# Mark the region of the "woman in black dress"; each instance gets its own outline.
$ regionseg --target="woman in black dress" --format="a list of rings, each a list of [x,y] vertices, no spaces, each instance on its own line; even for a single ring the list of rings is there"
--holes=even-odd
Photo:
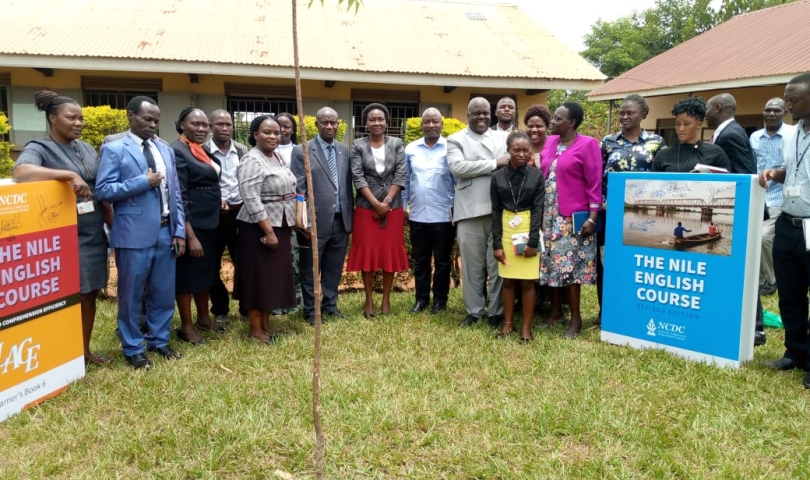
[[[662,149],[654,159],[651,170],[655,172],[692,172],[698,164],[723,168],[730,172],[731,166],[729,160],[722,147],[701,141],[701,130],[706,111],[706,104],[701,97],[687,97],[676,103],[671,113],[675,116],[675,127],[679,142],[669,148]]]
[[[177,334],[179,339],[196,345],[203,344],[204,340],[195,329],[222,333],[226,330],[212,321],[209,310],[209,290],[219,276],[219,264],[216,252],[216,233],[221,203],[219,181],[221,168],[217,161],[204,150],[202,145],[206,139],[209,127],[208,119],[204,111],[187,107],[181,113],[176,125],[180,138],[171,145],[175,153],[178,178],[182,193],[185,216],[187,254],[177,258],[176,287],[176,300],[181,321]],[[192,296],[197,310],[197,322],[193,323],[191,307]]]
[[[104,222],[111,223],[113,211],[108,204],[102,204],[94,199],[95,181],[99,163],[99,156],[91,145],[78,139],[84,127],[84,119],[81,108],[76,100],[50,91],[39,91],[34,98],[37,109],[45,112],[49,127],[49,135],[42,139],[29,142],[22,151],[15,165],[12,175],[16,182],[44,181],[53,180],[69,182],[72,186],[78,202],[92,202],[94,210],[78,215],[77,222],[79,241],[81,309],[85,363],[106,364],[110,359],[91,353],[90,340],[94,324],[98,291],[107,286],[107,254],[108,242],[104,230]]]

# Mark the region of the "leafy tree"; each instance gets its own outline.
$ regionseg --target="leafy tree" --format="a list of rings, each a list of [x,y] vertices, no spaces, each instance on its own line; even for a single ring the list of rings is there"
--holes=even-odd
[[[633,14],[619,19],[613,22],[606,22],[599,20],[591,27],[592,31],[585,38],[586,50],[582,52],[582,56],[588,60],[607,76],[613,78],[641,63],[649,58],[648,50],[643,41],[641,23],[637,15]]]
[[[739,14],[762,9],[793,2],[794,0],[723,0],[716,18],[718,23],[725,21]]]
[[[581,54],[607,76],[613,78],[646,61],[710,29],[735,15],[789,2],[794,0],[724,0],[716,12],[711,6],[711,0],[657,0],[654,7],[623,17],[611,22],[597,21],[585,37],[585,49]]]
[[[548,107],[553,114],[556,109],[564,103],[570,101],[576,102],[583,106],[584,114],[583,124],[577,130],[579,133],[600,139],[610,132],[618,131],[619,127],[618,118],[618,105],[614,105],[611,115],[611,125],[608,129],[608,120],[609,102],[605,101],[588,101],[586,95],[587,91],[577,90],[553,90],[548,93]]]

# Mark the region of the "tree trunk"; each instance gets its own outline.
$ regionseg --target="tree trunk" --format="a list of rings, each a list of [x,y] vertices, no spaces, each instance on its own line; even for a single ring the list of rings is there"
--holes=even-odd
[[[316,479],[323,479],[324,471],[324,457],[325,437],[322,426],[319,399],[319,390],[321,347],[321,328],[322,324],[321,311],[321,300],[322,294],[316,216],[310,159],[307,144],[306,131],[302,101],[298,40],[297,17],[297,0],[292,0],[293,37],[296,101],[299,118],[299,128],[307,187],[307,197],[311,230],[310,240],[312,256],[314,292],[314,311],[315,315],[312,390],[312,402],[314,426],[316,437],[316,463],[315,467]]]

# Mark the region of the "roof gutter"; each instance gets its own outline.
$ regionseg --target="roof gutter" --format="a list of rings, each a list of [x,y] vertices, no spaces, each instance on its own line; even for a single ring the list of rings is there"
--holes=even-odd
[[[27,68],[43,68],[116,72],[144,72],[231,76],[292,79],[294,75],[294,67],[167,60],[29,55],[0,54],[0,66]],[[424,85],[508,89],[537,89],[541,90],[560,89],[590,90],[603,85],[602,79],[543,79],[508,77],[484,77],[422,73],[355,71],[301,67],[301,78],[307,80],[397,84],[402,85]]]
[[[610,86],[610,81],[602,88],[591,91],[587,94],[588,100],[593,101],[618,100],[622,99],[627,95],[633,93],[641,95],[645,97],[652,97],[681,94],[689,94],[700,91],[717,90],[723,90],[785,84],[801,72],[796,73],[747,78],[743,79],[725,80],[696,84],[682,85],[663,88],[644,90],[637,90],[622,92],[613,92],[602,94],[597,92],[605,89]]]

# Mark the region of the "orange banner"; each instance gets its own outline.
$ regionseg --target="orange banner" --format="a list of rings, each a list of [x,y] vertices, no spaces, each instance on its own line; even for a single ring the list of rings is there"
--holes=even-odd
[[[81,316],[79,301],[79,263],[76,198],[69,186],[63,181],[0,185],[0,421],[30,405],[35,404],[61,390],[72,381],[84,376]]]

